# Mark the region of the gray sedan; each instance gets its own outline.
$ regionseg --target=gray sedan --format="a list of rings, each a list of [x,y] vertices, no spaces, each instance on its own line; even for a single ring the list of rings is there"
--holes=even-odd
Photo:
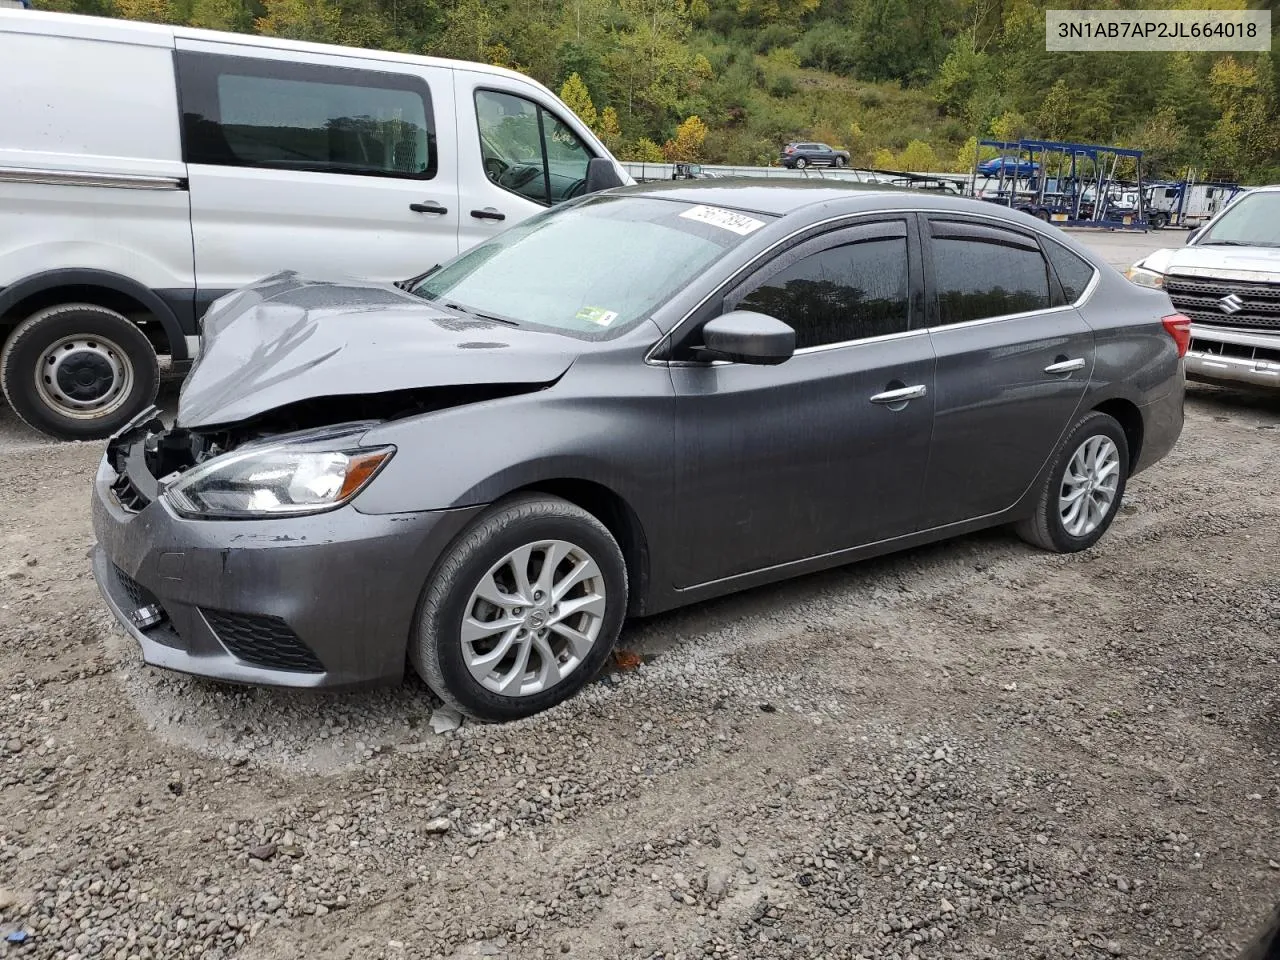
[[[409,662],[438,695],[473,717],[495,720],[529,715],[569,697],[601,669],[625,619],[995,525],[1010,524],[1028,542],[1058,553],[1090,548],[1114,520],[1129,477],[1167,455],[1181,431],[1187,323],[1162,292],[1135,286],[1056,228],[982,202],[852,185],[694,181],[622,189],[582,198],[539,215],[405,284],[327,283],[282,273],[217,301],[205,319],[202,350],[170,427],[149,411],[111,440],[96,477],[94,574],[108,604],[154,665],[231,681],[317,687],[397,682]]]

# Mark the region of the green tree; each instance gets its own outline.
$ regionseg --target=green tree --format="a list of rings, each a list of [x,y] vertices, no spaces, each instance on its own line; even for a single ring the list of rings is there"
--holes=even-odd
[[[252,23],[252,17],[245,5],[244,0],[193,0],[191,17],[189,21],[190,25],[201,28],[231,31],[245,31]]]
[[[560,97],[571,110],[590,127],[594,130],[598,124],[598,115],[586,85],[577,73],[572,73],[560,90]]]
[[[657,143],[646,137],[640,137],[627,152],[627,159],[638,162],[655,163],[661,163],[666,161],[662,148]]]
[[[341,10],[329,0],[263,0],[264,15],[256,21],[257,32],[267,35],[318,42],[337,42],[342,29]]]
[[[612,107],[606,107],[600,114],[598,127],[595,131],[612,154],[617,153],[621,147],[623,138],[616,110]]]

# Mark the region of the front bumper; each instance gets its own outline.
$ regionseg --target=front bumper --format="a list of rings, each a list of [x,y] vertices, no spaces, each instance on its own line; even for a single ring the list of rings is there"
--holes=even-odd
[[[1215,384],[1233,386],[1243,385],[1276,389],[1280,389],[1280,335],[1235,328],[1221,327],[1192,323],[1191,328],[1191,344],[1186,356],[1186,374],[1189,379]]]
[[[227,681],[299,687],[339,687],[396,682],[402,677],[419,595],[439,554],[481,508],[375,516],[361,513],[351,505],[310,517],[236,521],[183,520],[159,497],[135,510],[125,509],[112,487],[120,477],[104,456],[95,478],[92,514],[98,544],[93,551],[93,574],[109,609],[140,645],[147,664]],[[129,457],[131,479],[138,460]]]

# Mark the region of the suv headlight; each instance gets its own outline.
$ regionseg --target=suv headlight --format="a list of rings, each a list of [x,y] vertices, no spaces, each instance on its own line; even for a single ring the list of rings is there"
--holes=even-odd
[[[1129,268],[1125,274],[1126,278],[1138,286],[1161,289],[1165,280],[1164,274],[1136,265]]]
[[[245,447],[211,459],[189,470],[165,489],[164,496],[179,514],[195,518],[256,518],[291,516],[318,513],[346,504],[370,482],[395,453],[395,447],[363,448],[355,446],[356,436],[349,434],[318,442],[280,442]]]

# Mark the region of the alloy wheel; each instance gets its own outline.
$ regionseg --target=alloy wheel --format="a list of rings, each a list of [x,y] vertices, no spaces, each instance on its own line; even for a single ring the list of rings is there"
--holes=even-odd
[[[598,639],[607,609],[607,595],[603,572],[584,548],[565,540],[542,540],[516,547],[489,569],[472,591],[464,609],[460,633],[463,659],[473,678],[485,688],[502,696],[519,697],[541,693],[564,680],[584,662]]]
[[[1107,436],[1095,435],[1086,439],[1070,458],[1063,479],[1059,499],[1059,514],[1067,534],[1078,538],[1088,536],[1104,522],[1114,507],[1120,478],[1120,456],[1116,444]]]

